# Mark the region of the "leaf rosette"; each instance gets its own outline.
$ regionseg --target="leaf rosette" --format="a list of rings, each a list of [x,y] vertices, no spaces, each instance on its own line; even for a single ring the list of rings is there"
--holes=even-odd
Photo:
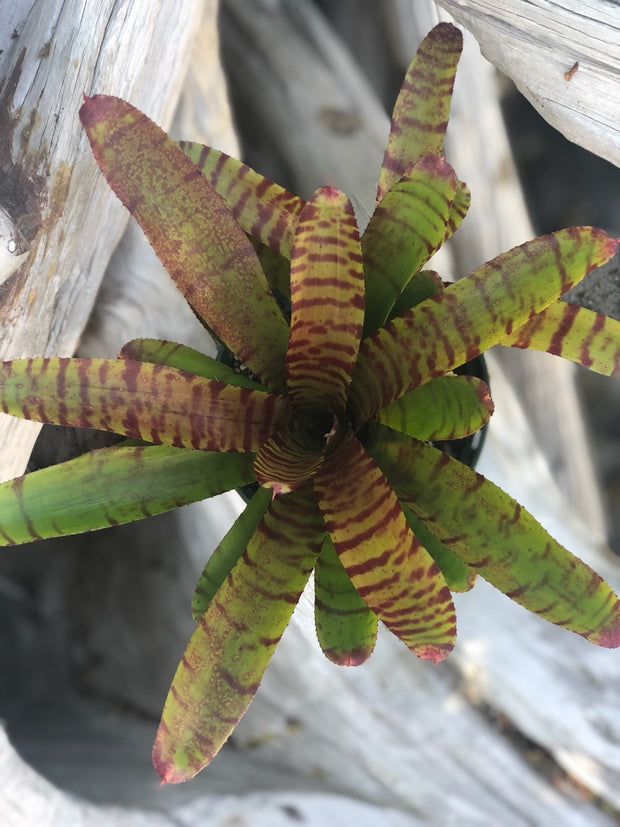
[[[245,374],[180,344],[144,339],[129,342],[116,359],[26,359],[4,363],[0,372],[0,401],[3,412],[39,421],[110,430],[127,440],[0,485],[0,537],[4,545],[100,528],[153,514],[258,481],[258,491],[209,560],[194,592],[192,612],[197,624],[171,685],[154,747],[154,765],[165,782],[186,781],[209,762],[229,736],[255,694],[267,664],[313,571],[317,636],[325,655],[338,664],[360,664],[372,653],[379,619],[418,656],[438,663],[452,651],[457,630],[452,592],[471,588],[477,573],[532,611],[605,647],[620,646],[620,601],[603,580],[558,543],[519,504],[479,474],[436,448],[431,443],[467,437],[486,425],[494,411],[489,389],[484,381],[454,372],[494,344],[542,349],[607,374],[620,372],[620,324],[558,300],[571,286],[613,255],[618,241],[589,226],[544,235],[503,254],[451,285],[424,267],[465,218],[471,195],[443,156],[443,143],[462,38],[456,27],[440,23],[424,40],[408,71],[395,106],[373,214],[361,239],[350,199],[332,187],[322,187],[306,203],[222,152],[189,142],[176,143],[139,111],[119,98],[99,95],[86,99],[80,112],[96,161],[115,193],[136,219],[187,301],[212,333],[248,369]],[[290,320],[275,296],[290,301]]]

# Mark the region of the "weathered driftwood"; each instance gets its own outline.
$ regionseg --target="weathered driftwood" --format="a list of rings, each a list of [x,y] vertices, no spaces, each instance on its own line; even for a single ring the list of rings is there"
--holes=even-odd
[[[306,595],[275,656],[256,699],[229,746],[198,781],[181,789],[158,789],[147,755],[165,688],[191,626],[187,609],[193,578],[219,535],[232,496],[144,524],[46,547],[8,551],[8,588],[34,584],[40,618],[29,616],[27,599],[20,604],[24,620],[15,657],[28,683],[29,698],[9,721],[9,730],[24,753],[49,779],[95,800],[142,807],[156,825],[201,823],[209,827],[243,818],[254,827],[296,823],[302,816],[308,824],[461,825],[612,825],[612,817],[560,787],[524,759],[523,751],[495,724],[495,715],[545,748],[607,802],[616,801],[620,755],[617,717],[610,714],[613,686],[618,683],[618,654],[589,646],[568,633],[540,624],[482,583],[459,601],[460,641],[456,656],[438,668],[418,661],[390,635],[382,635],[374,657],[360,669],[344,670],[329,664],[318,651],[312,624],[310,594]],[[329,178],[358,197],[358,204],[370,204],[388,122],[336,35],[307,3],[229,3],[230,14],[224,35],[239,59],[253,61],[239,69],[250,94],[271,117],[280,117],[276,136],[265,132],[264,144],[277,141],[286,152],[284,126],[303,142],[310,131],[314,143],[285,157],[303,195]],[[597,544],[566,519],[567,507],[556,498],[511,392],[494,382],[497,411],[485,461],[488,474],[548,520],[556,534],[568,526],[567,544],[604,566]],[[133,335],[183,336],[166,307],[168,295],[153,288],[157,301],[151,318],[143,292],[133,295],[134,310],[123,316],[123,308],[124,259],[117,255],[100,315],[82,346],[96,353],[96,336],[111,350]],[[71,823],[69,817],[54,821],[54,811],[97,824],[92,806],[75,810],[75,802],[42,783],[1,744],[0,752],[11,778],[27,777],[17,799],[12,784],[0,783],[0,809],[20,813],[14,825],[27,825],[33,814],[49,826]],[[474,188],[474,201],[487,206],[479,219],[498,246],[486,254],[480,246],[475,263],[456,267],[458,274],[522,238],[506,241],[503,215],[512,215],[510,205],[487,190],[488,178]],[[464,110],[474,125],[485,120],[485,152],[471,137],[472,158],[498,159],[488,150],[497,116]],[[88,702],[84,711],[70,691],[76,674],[89,693],[119,704],[111,710]],[[103,811],[101,824],[132,824],[136,813]],[[136,253],[132,271],[149,282],[152,263]],[[449,152],[461,176],[474,183],[466,158],[456,158]],[[432,9],[417,1],[412,9],[425,16],[423,30],[432,25]],[[125,706],[153,718],[151,724],[118,711]],[[51,705],[50,694],[66,694],[64,704]],[[460,68],[462,73],[477,56],[471,49]],[[364,173],[343,168],[354,157]],[[339,163],[320,167],[333,150]],[[283,46],[287,58],[274,58],[276,46]],[[124,240],[131,253],[138,233]],[[459,123],[459,145],[468,131]],[[19,576],[30,555],[31,570]],[[470,71],[475,80],[483,71],[477,66]],[[327,66],[337,79],[330,88]]]
[[[561,3],[550,3],[545,0],[437,0],[438,4],[448,11],[474,34],[487,58],[511,78],[544,118],[568,138],[620,167],[620,98],[617,91],[620,78],[620,5],[610,0],[565,0]]]
[[[72,354],[93,304],[106,265],[128,217],[107,188],[93,162],[77,116],[84,93],[107,92],[129,97],[151,116],[169,124],[185,72],[190,43],[203,9],[200,0],[156,3],[136,0],[120,5],[112,0],[14,0],[0,4],[0,204],[20,229],[30,249],[24,264],[0,286],[0,358]],[[0,420],[0,480],[23,472],[38,427],[2,416]]]

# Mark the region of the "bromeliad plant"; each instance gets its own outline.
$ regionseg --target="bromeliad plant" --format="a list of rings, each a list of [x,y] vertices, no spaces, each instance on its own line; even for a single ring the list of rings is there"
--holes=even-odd
[[[409,70],[395,107],[373,215],[361,240],[350,201],[339,190],[324,186],[306,203],[223,153],[191,143],[176,144],[140,112],[120,99],[99,95],[86,99],[80,114],[97,162],[113,190],[141,225],[166,268],[198,316],[238,360],[234,368],[178,344],[144,339],[127,343],[117,359],[23,359],[5,363],[0,372],[0,399],[4,412],[40,421],[111,430],[128,439],[0,486],[0,537],[5,545],[94,529],[154,514],[257,481],[260,487],[208,562],[196,588],[191,612],[198,623],[174,677],[154,747],[154,765],[166,783],[189,779],[214,757],[248,706],[310,574],[314,571],[317,635],[327,657],[339,664],[361,664],[373,650],[378,618],[418,656],[440,662],[454,647],[456,624],[451,592],[471,588],[476,572],[525,607],[601,646],[620,647],[620,601],[601,578],[554,540],[518,503],[470,468],[438,450],[431,442],[465,437],[485,425],[494,408],[485,382],[452,372],[496,343],[547,350],[607,374],[620,372],[620,323],[557,300],[571,285],[612,256],[618,243],[599,230],[582,226],[540,237],[501,255],[452,285],[422,267],[466,216],[470,193],[441,154],[461,39],[458,29],[442,23],[427,36]]]

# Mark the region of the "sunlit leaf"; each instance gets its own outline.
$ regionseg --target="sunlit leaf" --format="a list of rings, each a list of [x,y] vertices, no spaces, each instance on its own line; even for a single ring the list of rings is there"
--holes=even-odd
[[[165,783],[177,783],[189,779],[210,762],[231,733],[257,691],[264,672],[314,566],[322,544],[324,529],[309,485],[274,499],[242,555],[209,604],[189,642],[178,668],[165,704],[153,751],[153,764]]]
[[[453,169],[444,159],[433,155],[423,155],[391,188],[377,206],[362,237],[367,308],[364,323],[364,334],[366,335],[384,324],[392,307],[412,275],[420,269],[444,241],[457,187],[457,180]]]
[[[251,498],[246,507],[214,551],[205,566],[196,585],[192,601],[192,617],[198,622],[214,596],[245,550],[255,530],[263,518],[268,507],[272,500],[272,493],[264,488],[259,488]]]
[[[453,374],[446,374],[417,387],[392,402],[377,413],[376,420],[400,432],[425,441],[459,439],[473,434],[488,422],[493,412],[494,407],[488,387],[485,382],[473,376],[460,376]]]
[[[80,117],[88,135],[95,158],[112,189],[139,223],[165,267],[191,306],[215,334],[272,390],[284,389],[284,357],[289,328],[272,295],[252,245],[224,202],[200,171],[172,139],[141,112],[120,99],[102,94],[86,99],[80,110]]]
[[[432,297],[395,318],[362,342],[351,388],[349,401],[354,420],[361,424],[398,396],[468,361],[511,334],[581,279],[591,270],[608,260],[616,250],[617,242],[602,231],[590,226],[564,230],[534,239],[502,254]]]
[[[352,434],[344,436],[338,450],[328,456],[313,483],[326,526],[341,561],[357,590],[379,619],[417,655],[436,662],[444,659],[453,648],[456,632],[454,608],[449,589],[436,563],[411,532],[396,497],[384,475]]]
[[[328,659],[340,665],[354,666],[363,663],[373,651],[377,632],[377,617],[361,597],[341,563],[330,537],[326,537],[315,568],[315,618],[317,637],[322,650]]]
[[[203,450],[256,451],[289,415],[289,404],[286,397],[227,385],[190,374],[175,368],[126,359],[88,359],[45,358],[16,360],[3,363],[0,372],[0,407],[3,412],[40,422],[106,430],[156,443]]]
[[[89,452],[67,462],[45,468],[0,485],[0,545],[8,545],[92,530],[140,519],[209,497],[253,481],[252,455],[187,450],[160,445],[128,446],[121,444]]]
[[[393,111],[390,134],[380,173],[377,197],[378,203],[390,188],[420,156],[428,153],[442,155],[456,69],[462,49],[462,34],[456,27],[448,23],[441,23],[432,29],[422,42],[406,74]]]
[[[289,257],[296,225],[304,204],[303,200],[270,181],[237,159],[211,147],[193,142],[180,141],[179,145],[204,174],[210,183],[223,199],[245,232],[285,257]]]
[[[344,412],[351,375],[356,362],[364,315],[364,285],[361,250],[357,225],[351,202],[339,191],[331,187],[325,187],[316,191],[301,213],[291,254],[291,322],[289,343],[286,359],[287,386],[290,397],[300,407],[320,405],[324,409]]]
[[[620,322],[612,318],[579,306],[561,301],[551,303],[544,311],[502,340],[500,344],[545,351],[575,362],[604,375],[620,374]]]
[[[607,584],[588,566],[563,547],[516,501],[477,472],[425,443],[409,439],[378,425],[371,425],[367,448],[389,479],[402,502],[409,506],[439,540],[484,578],[521,605],[550,621],[578,633],[594,643],[611,648],[620,646],[620,601]]]

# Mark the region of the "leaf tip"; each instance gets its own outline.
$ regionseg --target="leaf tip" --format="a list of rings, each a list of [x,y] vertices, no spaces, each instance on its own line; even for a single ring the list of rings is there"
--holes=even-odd
[[[612,612],[612,621],[610,625],[601,631],[595,641],[600,646],[606,648],[620,648],[620,599],[617,599]]]
[[[453,648],[454,647],[451,645],[420,644],[413,647],[412,648],[413,653],[420,658],[425,660],[429,660],[436,664],[441,662],[449,655]]]

